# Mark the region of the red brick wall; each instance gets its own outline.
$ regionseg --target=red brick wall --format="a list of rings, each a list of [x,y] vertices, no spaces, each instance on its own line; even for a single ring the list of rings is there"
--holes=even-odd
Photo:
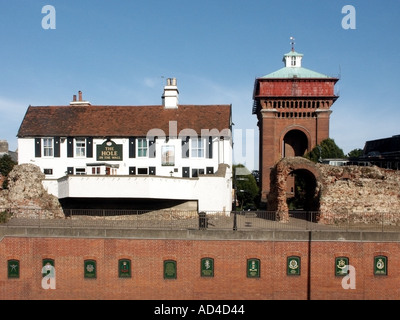
[[[399,242],[359,242],[319,241],[311,242],[311,276],[308,280],[308,259],[309,245],[308,241],[226,240],[170,240],[50,238],[6,237],[0,243],[0,299],[93,299],[200,300],[230,299],[234,300],[259,299],[344,299],[400,299],[400,257]],[[356,289],[343,289],[341,285],[342,278],[334,275],[336,256],[348,256],[350,265],[354,266],[356,271]],[[55,260],[56,277],[56,290],[46,290],[41,287],[41,268],[43,258],[51,258]],[[382,254],[388,256],[388,276],[373,276],[373,256]],[[286,258],[292,255],[301,256],[301,276],[286,276]],[[204,257],[214,258],[214,278],[200,278],[200,259]],[[260,258],[261,277],[257,279],[247,278],[246,263],[248,258]],[[177,280],[167,280],[163,279],[163,260],[172,259],[177,261]],[[118,278],[118,261],[122,258],[132,259],[132,278],[122,279]],[[97,279],[84,279],[83,272],[84,259],[95,259],[97,263]],[[20,259],[20,279],[7,279],[7,259]]]
[[[296,96],[334,96],[334,88],[335,80],[308,80],[302,79],[297,81],[291,80],[266,80],[264,81],[260,80],[260,87],[259,92],[256,93],[257,96],[291,96],[295,93]]]

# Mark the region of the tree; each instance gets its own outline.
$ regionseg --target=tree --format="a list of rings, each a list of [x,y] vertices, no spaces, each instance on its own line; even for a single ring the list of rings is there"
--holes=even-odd
[[[317,162],[323,159],[332,158],[345,158],[345,156],[343,150],[338,147],[333,139],[329,138],[322,141],[319,146],[314,147],[310,152],[304,156],[312,161]]]
[[[0,175],[7,177],[9,173],[13,168],[16,164],[8,154],[5,154],[4,156],[0,158]],[[3,188],[6,189],[7,189],[7,179],[6,179],[3,184]]]
[[[236,198],[238,201],[239,206],[241,211],[242,210],[247,207],[256,207],[256,198],[258,197],[259,189],[255,178],[253,174],[241,164],[233,166],[234,173],[234,177],[233,181],[235,190]]]
[[[359,149],[354,149],[350,151],[347,155],[348,158],[358,158],[363,155],[364,152],[363,149],[361,149],[357,148]]]

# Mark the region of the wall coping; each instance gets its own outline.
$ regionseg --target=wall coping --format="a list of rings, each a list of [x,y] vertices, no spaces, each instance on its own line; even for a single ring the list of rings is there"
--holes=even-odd
[[[363,242],[400,242],[400,233],[396,232],[347,231],[333,231],[315,230],[311,231],[303,230],[296,231],[284,230],[240,231],[226,230],[155,230],[133,229],[101,228],[65,228],[43,227],[20,227],[0,226],[0,242],[5,237],[51,238],[68,238],[113,239],[136,239],[159,240],[221,241],[298,241],[302,242],[307,241]]]

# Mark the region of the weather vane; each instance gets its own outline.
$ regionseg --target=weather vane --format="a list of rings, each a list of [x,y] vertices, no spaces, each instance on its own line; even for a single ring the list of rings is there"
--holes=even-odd
[[[294,37],[290,37],[292,48],[291,49],[294,53],[294,49],[295,41],[294,43],[295,38]]]

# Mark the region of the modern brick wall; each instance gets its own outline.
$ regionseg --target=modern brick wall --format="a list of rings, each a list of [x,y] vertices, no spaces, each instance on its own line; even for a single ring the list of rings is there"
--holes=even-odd
[[[399,241],[353,240],[317,240],[307,241],[305,231],[302,239],[292,240],[294,236],[271,239],[239,239],[222,239],[205,238],[191,239],[123,238],[101,237],[95,238],[71,237],[5,236],[0,243],[0,299],[104,299],[155,300],[226,300],[333,299],[398,299],[400,295],[400,258]],[[335,259],[339,256],[348,256],[350,265],[356,268],[356,289],[343,289],[341,284],[343,277],[335,276]],[[48,258],[55,259],[56,289],[42,289],[42,260]],[[204,257],[214,258],[214,278],[205,278],[200,276],[200,260]],[[385,255],[388,259],[388,275],[374,275],[374,259],[375,255]],[[301,272],[299,276],[287,275],[287,256],[299,256],[301,260]],[[132,260],[132,278],[118,278],[118,260],[123,258]],[[260,259],[260,278],[247,278],[247,261],[250,257]],[[97,279],[84,279],[84,259],[94,259],[97,263]],[[177,264],[177,279],[164,279],[163,260],[175,260]],[[8,279],[7,262],[10,258],[20,260],[20,277],[16,279]],[[309,251],[311,264],[309,269]]]

